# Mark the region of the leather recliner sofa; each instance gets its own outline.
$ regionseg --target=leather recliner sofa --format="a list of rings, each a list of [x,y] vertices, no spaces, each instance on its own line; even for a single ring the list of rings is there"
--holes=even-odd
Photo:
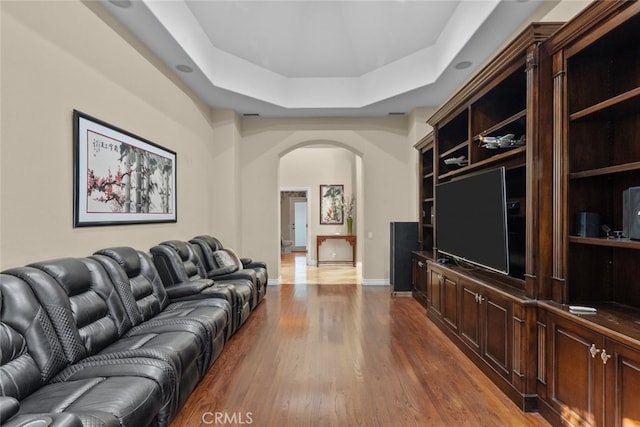
[[[0,424],[4,427],[46,426],[55,427],[124,427],[167,426],[200,380],[220,354],[226,341],[235,330],[234,323],[240,312],[238,288],[248,289],[246,307],[252,298],[250,281],[244,281],[245,287],[193,278],[177,287],[165,284],[149,254],[129,247],[116,247],[101,250],[86,258],[63,258],[40,262],[0,272]]]
[[[197,255],[192,244],[178,240],[164,241],[150,249],[153,261],[168,292],[186,294],[185,298],[192,299],[206,298],[210,291],[224,286],[232,291],[235,310],[235,330],[241,326],[249,316],[251,311],[254,307],[253,302],[257,300],[257,292],[250,277],[228,277],[214,281],[208,277],[201,259]]]
[[[37,299],[30,285],[34,279],[55,287],[52,279],[36,269],[21,268],[0,276],[0,344],[2,355],[0,370],[1,401],[0,423],[4,426],[20,426],[29,422],[58,426],[90,425],[111,427],[128,426],[167,425],[172,412],[176,386],[175,369],[168,361],[132,353],[113,358],[105,357],[82,357],[87,348],[78,345],[78,330],[70,324],[65,337],[60,337],[42,304]],[[69,350],[74,350],[78,355],[75,362],[69,360]],[[67,339],[67,349],[61,343]]]
[[[35,263],[29,266],[6,270],[0,277],[0,343],[1,349],[0,384],[2,392],[2,425],[19,425],[25,421],[44,419],[60,425],[166,426],[221,351],[225,341],[231,309],[225,299],[217,299],[171,305],[164,299],[157,283],[149,282],[142,277],[142,265],[145,261],[153,276],[153,265],[139,253],[120,249],[100,251],[97,256],[86,258],[67,258]],[[120,254],[121,267],[116,260]]]

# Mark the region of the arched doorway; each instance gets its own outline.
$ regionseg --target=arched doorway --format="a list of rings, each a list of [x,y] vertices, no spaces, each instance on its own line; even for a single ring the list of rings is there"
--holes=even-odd
[[[353,261],[352,248],[348,241],[335,240],[327,241],[318,249],[316,245],[316,235],[347,235],[347,222],[326,224],[321,222],[320,203],[320,186],[325,185],[336,185],[343,189],[343,196],[354,199],[353,234],[357,237],[364,228],[359,209],[362,202],[362,155],[349,147],[334,141],[310,141],[293,147],[280,155],[278,179],[281,203],[279,228],[281,236],[289,236],[288,240],[294,240],[295,232],[301,231],[291,229],[289,205],[284,202],[283,192],[306,192],[306,206],[307,222],[305,231],[307,245],[305,253],[306,263],[311,270],[318,265],[319,258],[331,265],[343,264],[351,266],[350,261]],[[361,270],[362,250],[362,242],[356,242],[356,267]],[[283,217],[289,217],[286,221]]]

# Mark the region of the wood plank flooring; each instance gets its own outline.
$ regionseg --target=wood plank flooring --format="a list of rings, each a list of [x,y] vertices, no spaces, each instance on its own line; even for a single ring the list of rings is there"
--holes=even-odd
[[[353,285],[333,286],[282,285],[270,287],[265,300],[226,346],[222,354],[200,383],[170,427],[219,425],[292,426],[549,426],[538,414],[524,414],[491,382],[427,319],[423,308],[410,297],[393,297],[386,288]]]
[[[281,255],[280,284],[296,284],[301,285],[306,284],[310,285],[321,284],[326,285],[337,284],[341,285],[346,284],[362,284],[362,277],[361,268],[359,265],[355,267],[349,264],[322,264],[320,267],[307,265],[307,255],[303,252],[295,252]]]

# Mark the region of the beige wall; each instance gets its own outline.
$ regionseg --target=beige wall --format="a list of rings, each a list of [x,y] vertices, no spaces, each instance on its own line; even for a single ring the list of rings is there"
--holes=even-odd
[[[216,132],[211,123],[210,110],[194,99],[156,64],[152,63],[100,19],[85,5],[77,1],[10,2],[1,1],[2,102],[1,151],[0,170],[2,206],[0,224],[0,269],[44,259],[63,256],[85,256],[100,248],[116,245],[128,245],[145,250],[165,239],[187,239],[197,234],[221,230],[214,218],[218,189],[207,179],[213,157],[217,152],[213,143]],[[87,113],[177,152],[178,222],[173,224],[72,228],[72,112],[73,108]]]

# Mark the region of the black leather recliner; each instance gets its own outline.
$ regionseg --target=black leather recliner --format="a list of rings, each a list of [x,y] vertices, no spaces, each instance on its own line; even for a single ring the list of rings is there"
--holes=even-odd
[[[255,290],[251,280],[237,279],[218,284],[206,276],[200,260],[189,243],[182,242],[188,255],[177,263],[187,281],[166,286],[149,254],[127,247],[103,249],[86,258],[63,258],[40,262],[0,272],[0,425],[14,427],[45,425],[52,427],[167,427],[193,389],[220,353],[236,322],[240,325],[249,314]],[[179,244],[160,245],[175,252]]]
[[[266,287],[268,283],[268,272],[266,263],[262,261],[256,261],[251,258],[245,257],[239,257],[240,260],[244,269],[250,269],[254,270],[262,285]],[[213,251],[231,248],[225,248],[218,238],[208,235],[199,235],[190,240],[191,241],[200,240],[205,241],[211,250]]]
[[[152,320],[133,326],[129,319],[119,294],[102,266],[96,260],[87,258],[65,258],[35,263],[23,269],[20,277],[27,281],[50,317],[54,328],[60,337],[63,348],[70,363],[80,363],[109,360],[116,361],[122,358],[141,357],[160,360],[170,365],[176,379],[173,393],[164,395],[162,413],[163,423],[173,417],[195,387],[208,366],[210,354],[207,329],[197,322],[186,323],[177,329],[175,325],[157,324]]]
[[[207,333],[207,342],[211,345],[208,361],[203,367],[202,376],[221,353],[227,338],[228,325],[232,320],[232,308],[225,298],[210,298],[191,301],[171,302],[166,292],[155,267],[147,254],[129,247],[116,247],[97,251],[91,258],[95,259],[103,266],[120,295],[134,331],[150,327],[156,329],[160,327],[164,330],[192,330],[195,324],[204,328]]]
[[[214,268],[209,268],[210,263],[205,260],[206,255],[214,256],[211,254],[206,254],[201,246],[202,242],[194,242],[190,242],[189,244],[193,250],[206,277],[213,280],[217,283],[234,283],[239,284],[239,291],[244,295],[243,299],[249,301],[246,317],[257,306],[259,293],[259,284],[254,270],[239,270],[238,266],[239,262],[233,260],[233,257],[228,254],[224,250],[216,251],[216,255],[227,254],[227,263],[220,263],[216,266],[214,261]]]
[[[189,241],[198,249],[197,254],[201,258],[209,277],[215,280],[242,275],[251,274],[255,275],[254,284],[256,288],[256,298],[253,305],[254,308],[265,297],[268,280],[268,274],[266,264],[260,261],[253,261],[252,259],[239,257],[233,249],[224,248],[220,240],[214,237],[206,235],[199,235]],[[225,255],[228,254],[232,260],[231,262],[223,260],[230,258]]]
[[[111,359],[78,360],[77,364],[70,362],[60,339],[72,342],[79,332],[71,325],[64,331],[55,329],[48,314],[34,294],[31,287],[34,276],[47,276],[38,270],[23,267],[0,274],[0,388],[2,392],[0,399],[0,424],[4,426],[17,426],[30,422],[62,427],[73,427],[77,425],[114,427],[119,426],[163,426],[168,424],[170,415],[168,411],[174,400],[175,378],[172,366],[161,360],[133,356]],[[44,283],[55,286],[49,276]],[[67,317],[68,313],[60,313],[60,318]],[[83,353],[82,348],[76,348],[77,353]]]
[[[164,284],[169,296],[180,294],[183,300],[207,298],[221,288],[233,294],[232,298],[235,309],[235,328],[233,332],[243,324],[249,316],[255,296],[255,289],[251,281],[245,278],[224,279],[215,281],[208,278],[201,260],[190,243],[176,240],[161,243],[150,249],[153,261]]]

